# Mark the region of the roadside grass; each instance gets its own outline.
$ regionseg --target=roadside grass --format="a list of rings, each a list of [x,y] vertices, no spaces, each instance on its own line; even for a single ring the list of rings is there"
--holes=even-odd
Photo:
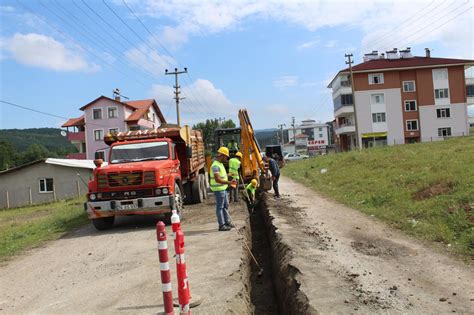
[[[83,198],[77,198],[69,200],[46,204],[0,210],[0,261],[4,260],[20,252],[25,249],[35,247],[41,245],[44,241],[57,239],[69,231],[88,222],[87,216],[83,208]]]
[[[474,257],[474,137],[459,137],[440,142],[403,145],[391,147],[382,147],[350,152],[316,157],[307,160],[289,163],[282,170],[283,174],[310,187],[339,202],[385,221],[402,230],[421,239],[442,243],[455,252]],[[321,169],[328,169],[325,173],[321,173]]]

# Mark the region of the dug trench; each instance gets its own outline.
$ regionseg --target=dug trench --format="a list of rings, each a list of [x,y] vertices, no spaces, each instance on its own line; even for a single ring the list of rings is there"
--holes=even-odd
[[[287,244],[283,243],[277,229],[273,224],[273,220],[267,207],[267,195],[263,193],[259,195],[257,206],[253,215],[249,215],[250,232],[246,234],[247,241],[251,246],[252,252],[257,261],[258,265],[254,262],[251,254],[245,248],[244,250],[248,256],[246,260],[250,270],[249,292],[250,300],[254,314],[317,314],[318,312],[308,303],[308,299],[304,293],[299,290],[300,284],[299,278],[301,275],[298,269],[291,265],[292,254],[291,250]]]

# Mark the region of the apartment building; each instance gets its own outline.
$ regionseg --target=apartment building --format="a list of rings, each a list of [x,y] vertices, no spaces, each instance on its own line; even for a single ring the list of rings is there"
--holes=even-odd
[[[312,119],[302,120],[301,124],[288,128],[284,130],[284,137],[285,143],[284,147],[285,151],[291,153],[295,152],[313,155],[326,151],[328,145],[330,145],[330,126],[325,123],[319,123]]]
[[[152,129],[166,123],[165,119],[155,100],[151,99],[122,102],[119,95],[115,95],[113,99],[105,96],[101,96],[80,108],[85,113],[80,117],[70,119],[61,126],[67,129],[67,139],[78,148],[79,153],[74,153],[67,156],[71,159],[94,159],[96,151],[101,157],[106,158],[108,151],[108,147],[103,141],[104,136],[108,133],[116,133],[122,131]]]
[[[376,51],[365,55],[364,62],[353,66],[353,80],[351,80],[349,69],[341,70],[327,87],[332,88],[334,105],[336,144],[343,150],[353,149],[356,145],[356,137],[358,137],[362,147],[367,147],[442,140],[447,137],[469,135],[467,108],[467,92],[465,70],[473,66],[474,60],[468,60],[431,57],[428,48],[424,57],[413,56],[409,48],[400,51],[396,49],[380,54]],[[357,119],[357,136],[356,134],[356,117]],[[354,100],[357,111],[354,111]]]

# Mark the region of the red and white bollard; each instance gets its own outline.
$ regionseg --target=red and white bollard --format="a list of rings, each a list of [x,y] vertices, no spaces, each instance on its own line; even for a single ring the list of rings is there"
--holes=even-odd
[[[180,228],[176,231],[174,243],[175,245],[176,259],[176,263],[178,286],[178,298],[180,306],[180,314],[190,314],[190,306],[189,301],[190,297],[190,293],[188,284],[188,280],[186,272],[186,265],[184,253],[184,234]]]
[[[165,229],[165,224],[160,221],[156,225],[156,229],[158,244],[158,250],[160,265],[160,272],[162,285],[163,299],[165,310],[165,315],[173,315],[174,313],[172,293],[171,278],[169,263],[168,250],[166,234]]]
[[[177,210],[172,210],[171,222],[173,235],[173,240],[174,240],[176,235],[176,231],[181,229],[180,220],[180,218],[177,212]]]

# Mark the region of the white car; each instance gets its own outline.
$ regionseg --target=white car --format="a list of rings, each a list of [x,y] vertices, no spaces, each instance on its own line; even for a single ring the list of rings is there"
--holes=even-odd
[[[309,156],[307,155],[295,153],[289,153],[285,155],[284,158],[285,161],[294,161],[301,160],[309,158]]]

